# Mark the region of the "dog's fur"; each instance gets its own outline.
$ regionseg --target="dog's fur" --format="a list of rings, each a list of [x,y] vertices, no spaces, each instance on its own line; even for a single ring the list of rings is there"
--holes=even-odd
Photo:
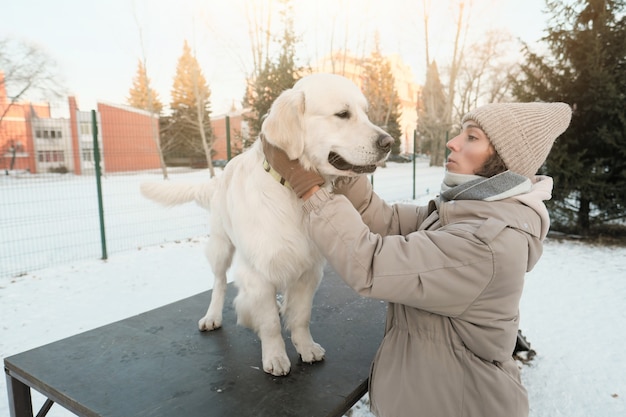
[[[324,259],[304,226],[302,203],[291,190],[282,185],[263,168],[264,157],[261,141],[257,140],[251,148],[229,162],[221,175],[203,184],[183,184],[172,182],[142,183],[141,190],[145,197],[169,206],[194,201],[210,210],[210,236],[206,251],[215,278],[211,301],[207,313],[199,322],[199,330],[213,330],[222,326],[222,312],[227,282],[226,274],[232,263],[235,282],[238,288],[235,304],[239,323],[253,329],[261,339],[263,370],[274,375],[287,375],[291,369],[281,332],[281,314],[291,334],[292,342],[305,363],[324,359],[325,350],[312,339],[309,328],[313,296],[322,278]],[[303,78],[291,89],[284,91],[275,101],[262,126],[262,133],[268,142],[284,150],[291,159],[298,158],[304,168],[317,170],[326,180],[324,187],[329,188],[338,176],[353,176],[373,171],[388,155],[393,138],[368,120],[366,99],[354,83],[343,77],[329,74],[315,74]],[[277,304],[277,291],[283,294],[282,303]]]

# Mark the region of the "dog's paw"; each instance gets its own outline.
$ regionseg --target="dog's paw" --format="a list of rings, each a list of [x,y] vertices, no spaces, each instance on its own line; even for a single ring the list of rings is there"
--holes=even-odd
[[[207,315],[199,320],[198,325],[200,331],[211,331],[220,328],[222,325],[222,317],[218,317]]]
[[[306,347],[302,349],[298,349],[298,353],[299,353],[303,362],[310,363],[323,360],[325,355],[325,349],[317,343],[313,342],[313,343]]]
[[[291,364],[289,359],[285,353],[281,355],[277,355],[267,358],[263,358],[263,367],[264,371],[275,376],[284,376],[289,374]]]

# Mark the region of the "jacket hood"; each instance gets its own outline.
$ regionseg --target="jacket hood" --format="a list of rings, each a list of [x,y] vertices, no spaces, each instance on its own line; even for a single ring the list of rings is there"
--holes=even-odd
[[[444,203],[434,201],[439,207],[439,215],[442,225],[453,223],[465,220],[470,221],[478,219],[495,219],[502,222],[508,227],[516,230],[526,236],[528,243],[528,256],[527,271],[531,271],[543,252],[542,240],[546,237],[550,223],[548,211],[543,201],[551,198],[552,182],[551,177],[536,177],[529,192],[502,200],[489,202],[477,200],[455,200]]]
[[[540,216],[541,224],[540,239],[543,240],[547,235],[550,225],[550,220],[548,211],[544,203],[544,201],[550,200],[552,196],[551,194],[553,187],[553,178],[546,176],[535,176],[531,190],[527,193],[518,195],[512,198],[531,208]]]

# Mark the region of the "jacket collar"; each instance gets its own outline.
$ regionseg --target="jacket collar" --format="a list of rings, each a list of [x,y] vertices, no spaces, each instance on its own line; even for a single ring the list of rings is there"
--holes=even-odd
[[[506,171],[488,178],[473,175],[465,176],[465,180],[459,180],[459,175],[447,173],[442,186],[441,198],[444,202],[452,200],[473,200],[496,201],[522,194],[529,192],[532,188],[532,184],[529,178],[510,171]]]

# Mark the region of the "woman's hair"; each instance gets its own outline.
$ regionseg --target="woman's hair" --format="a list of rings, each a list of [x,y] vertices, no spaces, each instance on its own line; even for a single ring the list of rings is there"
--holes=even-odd
[[[492,154],[485,162],[482,167],[475,172],[475,176],[476,175],[488,178],[505,171],[508,169],[502,159],[494,148]]]

